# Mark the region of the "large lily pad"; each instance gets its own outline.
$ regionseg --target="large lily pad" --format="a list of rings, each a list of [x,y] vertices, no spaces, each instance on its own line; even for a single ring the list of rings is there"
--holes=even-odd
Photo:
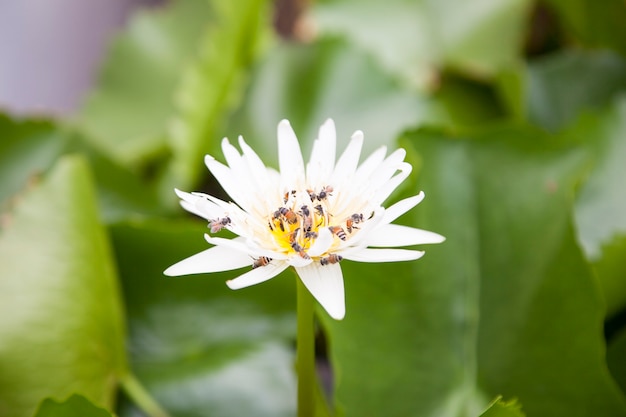
[[[86,162],[81,157],[63,157],[46,176],[20,197],[14,210],[7,215],[0,239],[0,346],[0,415],[30,417],[43,397],[64,398],[75,392],[83,395],[96,404],[111,409],[114,403],[117,384],[120,376],[126,372],[126,359],[124,347],[124,323],[114,267],[106,235],[98,216],[94,189]]]

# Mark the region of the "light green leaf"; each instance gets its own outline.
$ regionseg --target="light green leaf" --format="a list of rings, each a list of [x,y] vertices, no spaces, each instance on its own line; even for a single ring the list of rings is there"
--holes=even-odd
[[[423,259],[410,264],[364,265],[344,263],[347,312],[344,322],[326,321],[336,378],[335,398],[346,416],[376,415],[395,416],[418,415],[448,417],[480,414],[490,398],[499,395],[519,399],[528,415],[573,416],[626,416],[626,403],[606,370],[602,334],[603,302],[576,241],[571,222],[573,187],[579,181],[585,157],[584,151],[562,149],[557,142],[532,128],[505,128],[480,137],[454,139],[437,133],[415,132],[404,139],[414,165],[420,168],[418,189],[424,190],[427,198],[404,219],[412,225],[443,234],[448,239],[441,245],[427,248]]]
[[[4,229],[0,237],[0,357],[0,415],[27,417],[32,415],[40,399],[48,396],[65,397],[75,392],[80,393],[96,404],[110,409],[114,402],[117,380],[126,370],[123,318],[113,263],[105,232],[99,222],[91,176],[84,160],[75,156],[61,158],[43,180],[21,196],[15,210],[6,217]]]
[[[263,40],[267,35],[269,24],[268,2],[264,0],[246,0],[242,2],[225,2],[216,0],[212,2],[215,14],[215,22],[203,36],[198,56],[184,74],[180,87],[176,90],[177,102],[177,115],[171,126],[168,141],[173,153],[162,187],[171,196],[173,187],[186,188],[197,183],[203,166],[203,156],[210,151],[224,119],[239,103],[246,84],[249,68],[258,54]]]
[[[57,402],[51,399],[46,399],[41,403],[39,408],[34,417],[113,417],[113,415],[107,411],[94,405],[83,396],[74,394],[66,400],[62,402]]]
[[[507,401],[503,401],[500,396],[490,404],[487,410],[480,415],[480,417],[525,417],[525,414],[521,411],[521,407],[516,400]]]
[[[626,306],[626,270],[624,261],[626,254],[624,239],[626,235],[626,197],[623,180],[626,176],[626,141],[626,96],[621,96],[607,111],[597,114],[587,115],[565,132],[564,136],[572,142],[584,140],[593,157],[591,172],[582,186],[576,202],[575,211],[575,220],[581,244],[588,258],[593,262],[604,292],[608,314],[612,314]]]
[[[129,320],[129,344],[132,366],[138,378],[164,408],[176,417],[205,417],[208,409],[212,417],[250,416],[285,417],[295,415],[296,384],[294,371],[293,340],[295,333],[295,274],[284,274],[261,285],[235,291],[229,289],[224,282],[244,271],[176,277],[163,276],[163,271],[172,264],[208,248],[203,236],[207,229],[205,223],[144,221],[117,225],[111,229],[125,296]],[[122,404],[119,415],[132,417],[136,411],[132,404]]]
[[[176,0],[166,7],[139,12],[130,21],[126,30],[119,35],[111,45],[109,55],[104,64],[97,87],[88,98],[76,121],[78,125],[86,132],[96,145],[117,161],[126,164],[143,160],[148,156],[165,149],[167,127],[175,111],[174,95],[184,69],[189,65],[196,53],[200,39],[211,16],[211,11],[207,0]]]
[[[313,18],[322,35],[341,35],[373,56],[389,72],[398,76],[408,84],[422,87],[437,84],[437,70],[443,66],[451,67],[466,73],[481,76],[493,75],[502,69],[516,64],[520,59],[522,43],[526,28],[526,18],[531,2],[524,0],[487,0],[479,2],[467,2],[460,0],[432,1],[423,0],[411,2],[395,0],[385,2],[344,0],[323,2],[315,4]]]
[[[380,146],[392,143],[397,135],[408,126],[416,126],[450,120],[441,104],[424,96],[404,91],[393,78],[385,74],[374,60],[343,42],[327,40],[310,45],[297,45],[281,43],[267,53],[256,72],[242,110],[232,120],[226,134],[232,139],[241,134],[270,165],[277,166],[276,136],[277,123],[282,119],[289,119],[300,141],[304,153],[309,151],[321,125],[327,118],[333,118],[337,128],[338,148],[343,148],[355,130],[362,130],[365,134],[364,153],[369,152]]]

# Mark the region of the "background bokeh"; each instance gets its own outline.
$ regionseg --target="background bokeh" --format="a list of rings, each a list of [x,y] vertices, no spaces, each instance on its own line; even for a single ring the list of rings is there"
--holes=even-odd
[[[228,199],[201,163],[206,152],[221,159],[220,138],[243,135],[268,164],[276,166],[276,124],[288,117],[307,155],[323,120],[334,118],[341,149],[356,129],[365,131],[365,154],[381,146],[405,148],[414,173],[387,203],[424,190],[427,198],[399,222],[444,234],[446,243],[424,248],[427,254],[417,262],[373,265],[344,262],[347,316],[336,322],[318,308],[317,360],[320,385],[317,412],[318,416],[626,416],[626,76],[626,6],[623,1],[440,0],[226,1],[212,0],[78,2],[29,0],[0,3],[0,318],[0,416],[160,416],[149,396],[172,416],[290,416],[295,414],[295,274],[287,273],[256,287],[231,292],[223,283],[236,272],[169,278],[161,272],[171,264],[206,248],[206,224],[181,210],[172,188],[210,192]]]

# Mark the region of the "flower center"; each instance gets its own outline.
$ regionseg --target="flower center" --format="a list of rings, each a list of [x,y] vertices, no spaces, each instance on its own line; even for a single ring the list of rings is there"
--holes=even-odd
[[[284,194],[283,203],[269,216],[268,226],[278,245],[287,253],[297,254],[305,259],[310,259],[308,251],[315,242],[320,231],[324,228],[328,228],[333,235],[334,241],[327,252],[317,257],[324,264],[338,262],[340,257],[330,254],[331,250],[358,230],[357,224],[364,220],[362,214],[356,213],[347,218],[337,219],[330,210],[333,188],[332,186],[324,186],[319,190],[289,191]]]

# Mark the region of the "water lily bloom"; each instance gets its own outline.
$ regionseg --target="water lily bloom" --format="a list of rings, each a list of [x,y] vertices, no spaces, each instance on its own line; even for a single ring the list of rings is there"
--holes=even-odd
[[[267,281],[292,265],[305,286],[332,318],[340,320],[345,316],[344,286],[340,261],[377,262],[409,261],[420,258],[424,251],[394,248],[396,247],[443,242],[444,237],[436,233],[391,223],[425,198],[423,192],[384,208],[382,204],[410,173],[412,168],[404,159],[406,152],[401,148],[386,156],[386,147],[379,148],[359,165],[364,134],[360,131],[355,132],[343,153],[336,160],[336,133],[334,123],[330,118],[321,127],[314,143],[309,162],[305,165],[298,140],[288,120],[281,121],[278,126],[279,172],[266,166],[255,152],[239,137],[240,152],[225,138],[221,143],[227,166],[207,154],[205,161],[208,168],[233,201],[227,202],[207,194],[176,190],[183,208],[207,220],[211,234],[205,234],[206,241],[214,246],[177,263],[163,273],[172,276],[223,271],[245,268],[249,270],[226,284],[233,290]],[[231,239],[213,236],[222,229],[228,229],[238,236]]]

